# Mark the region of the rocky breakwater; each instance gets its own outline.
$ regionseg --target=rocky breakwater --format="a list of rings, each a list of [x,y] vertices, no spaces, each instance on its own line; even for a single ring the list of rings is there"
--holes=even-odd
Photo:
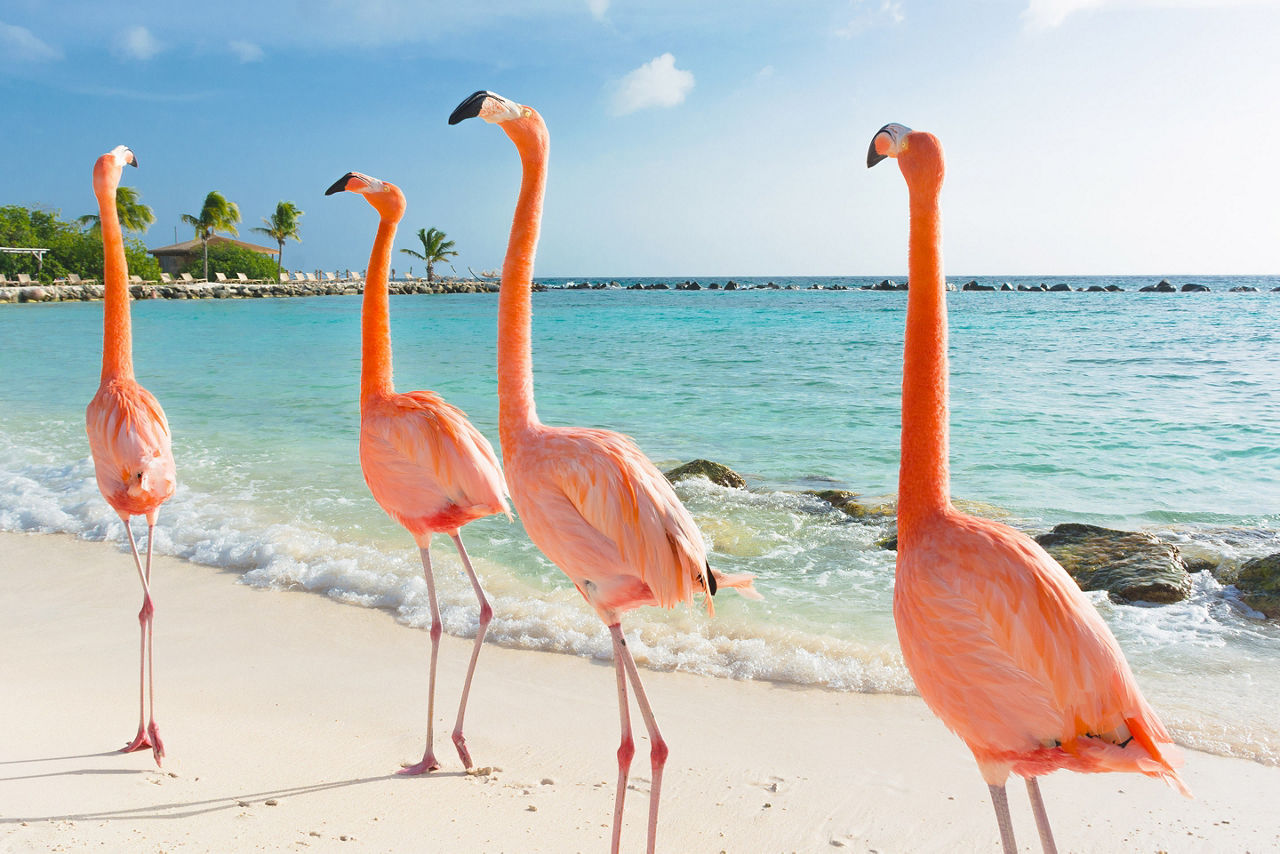
[[[193,283],[148,283],[130,285],[130,295],[135,299],[230,299],[352,295],[363,293],[363,283],[348,281],[332,282],[248,283],[235,282]],[[103,298],[104,286],[96,284],[27,286],[19,288],[0,288],[0,302],[47,302],[99,300]],[[472,280],[447,279],[430,283],[423,281],[392,281],[388,289],[394,294],[497,293],[498,283]]]
[[[1220,567],[1213,570],[1218,582],[1235,585],[1242,603],[1272,619],[1280,619],[1280,553],[1250,559],[1237,568]]]

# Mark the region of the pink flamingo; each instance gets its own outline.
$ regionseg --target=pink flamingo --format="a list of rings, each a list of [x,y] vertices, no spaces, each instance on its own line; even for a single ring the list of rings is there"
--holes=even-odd
[[[165,754],[154,716],[153,631],[154,608],[149,588],[155,525],[160,505],[174,494],[177,481],[167,420],[158,400],[134,379],[127,267],[116,203],[116,193],[124,164],[138,166],[133,151],[122,145],[96,159],[93,175],[94,192],[99,206],[104,256],[104,341],[100,385],[86,412],[86,428],[100,492],[123,521],[143,590],[143,602],[139,617],[141,631],[139,727],[136,736],[121,752],[151,748],[158,767]],[[148,529],[145,569],[130,526],[133,515],[146,516]]]
[[[429,550],[432,534],[439,532],[451,536],[480,605],[478,628],[464,684],[452,738],[464,767],[473,766],[463,733],[463,721],[473,674],[492,613],[459,534],[460,527],[476,519],[507,512],[505,485],[492,446],[461,411],[430,391],[395,392],[393,385],[389,322],[388,267],[396,230],[405,208],[405,199],[398,186],[351,171],[328,188],[326,195],[348,191],[362,194],[381,216],[369,262],[362,308],[362,350],[360,460],[366,482],[377,503],[412,534],[420,550],[432,618],[426,749],[422,761],[405,767],[398,773],[414,775],[439,769],[433,748],[434,701],[438,650],[442,629]]]
[[[1160,778],[1190,796],[1175,769],[1182,759],[1164,726],[1144,698],[1112,633],[1068,573],[1029,536],[999,523],[962,514],[951,505],[948,464],[948,377],[945,287],[941,259],[940,192],[945,168],[941,146],[935,136],[889,123],[873,136],[867,166],[894,156],[908,184],[910,203],[909,290],[905,345],[898,517],[899,538],[893,610],[904,660],[929,708],[969,746],[990,789],[1005,852],[1016,851],[1005,788],[1010,773],[1024,777],[1044,851],[1056,851],[1036,777],[1061,768],[1083,772],[1130,771]]]
[[[668,754],[620,626],[620,614],[643,605],[671,606],[692,602],[695,591],[705,591],[707,612],[714,613],[711,597],[719,587],[734,587],[747,597],[758,598],[749,575],[724,576],[710,568],[697,526],[664,477],[629,438],[606,430],[546,426],[539,421],[534,404],[531,344],[531,285],[546,179],[550,136],[537,111],[482,90],[464,100],[449,118],[450,125],[475,116],[499,125],[515,144],[522,162],[523,177],[502,274],[499,307],[498,353],[500,438],[513,501],[532,541],[563,570],[609,628],[613,644],[622,739],[617,753],[619,770],[612,836],[612,852],[618,852],[627,779],[634,751],[625,686],[630,679],[651,743],[652,784],[650,794],[647,851],[654,851],[663,768]]]

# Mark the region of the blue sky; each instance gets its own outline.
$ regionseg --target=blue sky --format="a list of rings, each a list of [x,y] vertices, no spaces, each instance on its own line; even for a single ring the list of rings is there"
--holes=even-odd
[[[551,172],[537,274],[547,276],[901,275],[905,268],[906,189],[892,165],[866,170],[865,152],[873,132],[890,120],[939,134],[949,155],[944,207],[947,269],[953,274],[1280,273],[1280,60],[1280,3],[1263,0],[986,0],[963,3],[900,0],[640,1],[613,0],[414,2],[407,0],[231,0],[210,4],[0,0],[1,204],[43,205],[72,217],[95,210],[89,176],[95,156],[122,142],[135,149],[142,167],[126,176],[158,216],[144,240],[154,247],[192,236],[178,221],[215,188],[241,206],[244,236],[284,198],[303,208],[302,243],[286,246],[285,265],[303,270],[365,267],[375,224],[374,211],[355,197],[323,197],[324,188],[349,169],[399,183],[410,203],[397,247],[413,247],[416,229],[435,225],[458,243],[457,271],[500,266],[519,178],[518,160],[505,134],[478,121],[447,127],[448,112],[471,91],[486,87],[541,111],[552,133]]]

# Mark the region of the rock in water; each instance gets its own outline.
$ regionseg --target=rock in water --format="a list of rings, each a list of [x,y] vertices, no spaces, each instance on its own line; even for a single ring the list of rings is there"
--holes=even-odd
[[[802,494],[812,496],[829,504],[836,509],[855,519],[860,519],[868,517],[881,517],[893,515],[893,507],[883,504],[868,506],[858,500],[860,496],[856,493],[845,490],[806,490]]]
[[[1147,533],[1115,530],[1077,523],[1066,523],[1055,526],[1050,533],[1035,538],[1072,576],[1083,590],[1105,590],[1120,600],[1168,603],[1180,601],[1190,595],[1191,579],[1178,548]]]
[[[722,486],[741,489],[746,487],[746,481],[742,476],[726,466],[715,462],[703,459],[697,459],[675,468],[665,473],[666,478],[673,483],[691,477],[704,477],[712,482]]]
[[[1280,553],[1249,560],[1241,566],[1235,584],[1244,603],[1272,619],[1280,619]]]

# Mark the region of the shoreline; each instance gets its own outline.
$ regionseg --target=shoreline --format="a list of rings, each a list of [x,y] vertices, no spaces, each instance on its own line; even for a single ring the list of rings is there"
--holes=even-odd
[[[133,733],[137,696],[137,580],[125,550],[64,535],[4,533],[0,535],[1,608],[10,616],[0,627],[10,690],[0,701],[9,734],[0,761],[0,847],[15,851],[94,847],[180,851],[267,850],[418,851],[607,851],[618,735],[612,672],[608,662],[485,644],[468,712],[467,739],[479,765],[500,768],[486,775],[464,775],[448,738],[471,640],[445,635],[441,648],[436,731],[442,770],[426,778],[397,778],[396,763],[421,756],[428,633],[404,627],[385,611],[345,605],[325,597],[262,590],[235,583],[236,573],[162,556],[155,557],[157,709],[169,756],[159,772],[148,755],[110,752]],[[987,792],[968,752],[914,697],[856,694],[772,683],[735,681],[644,669],[643,678],[671,751],[660,814],[659,851],[998,850],[998,838]],[[1135,775],[1050,775],[1041,784],[1062,850],[1260,851],[1280,845],[1279,768],[1186,750],[1185,778],[1198,799],[1189,802],[1155,781]],[[624,851],[641,846],[647,805],[647,740],[637,719],[637,747],[623,833]],[[1037,837],[1021,786],[1009,786],[1021,850],[1036,850]]]
[[[551,285],[535,280],[534,292],[567,290],[692,291],[843,291],[906,292],[905,277],[901,282],[887,279],[868,284],[869,276],[831,277],[777,277],[785,279],[830,279],[830,284],[814,283],[804,287],[794,284],[781,285],[770,280],[766,283],[740,283],[731,278],[703,283],[695,279],[652,281],[663,277],[627,277],[600,281],[564,279],[564,283]],[[363,283],[346,280],[305,282],[151,282],[130,284],[132,299],[237,299],[356,295],[363,293]],[[1147,292],[1152,293],[1214,293],[1215,288],[1193,281],[1173,285],[1166,278],[1131,290],[1114,284],[1077,287],[1045,276],[1017,277],[986,277],[949,277],[947,289],[952,292],[1085,293]],[[30,284],[0,288],[0,303],[101,301],[105,288],[100,284]],[[490,280],[447,278],[427,284],[425,280],[395,280],[389,283],[390,294],[471,294],[498,293],[500,283]],[[1280,287],[1240,285],[1215,291],[1219,293],[1280,293]],[[1088,276],[1072,279],[1133,279],[1146,277]],[[1212,278],[1241,279],[1275,278],[1267,276],[1216,276]],[[1036,284],[1012,283],[1009,279],[1039,280]]]

